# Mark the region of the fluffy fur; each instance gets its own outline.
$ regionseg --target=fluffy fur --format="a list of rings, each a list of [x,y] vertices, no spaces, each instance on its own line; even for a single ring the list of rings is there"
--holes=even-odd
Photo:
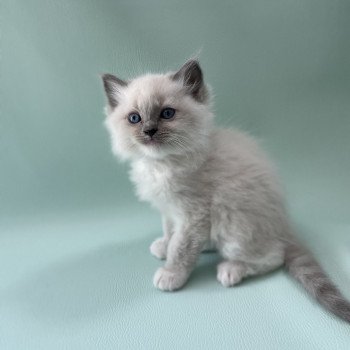
[[[164,267],[159,268],[154,275],[154,285],[161,290],[172,291],[180,288],[186,283],[201,251],[209,246],[216,248],[223,258],[217,269],[217,279],[225,287],[233,286],[248,276],[266,273],[285,264],[291,274],[325,307],[350,323],[350,305],[342,296],[309,253],[292,236],[274,168],[254,140],[246,134],[236,130],[224,130],[213,126],[208,87],[204,83],[201,69],[197,61],[189,60],[179,71],[165,74],[141,76],[131,81],[125,81],[108,74],[102,76],[108,100],[106,125],[111,136],[113,152],[119,157],[131,161],[131,179],[135,184],[139,199],[148,201],[162,213],[164,236],[156,240],[150,247],[151,253],[158,258],[166,259]],[[162,109],[167,107],[175,109],[175,116],[169,120],[160,117]],[[134,112],[141,116],[141,122],[134,124],[129,123],[128,116]],[[152,137],[145,133],[150,127],[157,131]]]

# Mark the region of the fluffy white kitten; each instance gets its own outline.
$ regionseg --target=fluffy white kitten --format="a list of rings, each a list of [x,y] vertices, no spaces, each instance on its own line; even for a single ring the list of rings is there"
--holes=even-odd
[[[325,307],[350,323],[350,306],[310,254],[292,236],[280,191],[273,167],[253,139],[242,132],[213,127],[209,91],[203,80],[201,68],[196,60],[190,60],[183,65],[179,71],[156,75],[145,75],[127,82],[109,74],[103,75],[104,88],[108,99],[106,126],[110,132],[114,154],[131,162],[131,179],[135,184],[139,198],[151,202],[162,214],[164,236],[156,240],[150,247],[151,253],[161,259],[166,259],[165,265],[157,270],[154,276],[154,285],[161,290],[172,291],[181,288],[187,281],[201,251],[208,246],[215,247],[224,259],[217,267],[217,279],[225,287],[233,286],[246,277],[269,272],[284,264],[292,275]]]

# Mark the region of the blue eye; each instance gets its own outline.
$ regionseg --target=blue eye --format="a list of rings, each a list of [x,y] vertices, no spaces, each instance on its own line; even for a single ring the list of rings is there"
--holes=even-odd
[[[140,115],[136,113],[133,113],[129,115],[128,118],[129,122],[133,124],[139,123],[141,120],[141,119]]]
[[[175,114],[175,109],[171,108],[166,108],[161,111],[161,118],[168,119],[172,118]]]

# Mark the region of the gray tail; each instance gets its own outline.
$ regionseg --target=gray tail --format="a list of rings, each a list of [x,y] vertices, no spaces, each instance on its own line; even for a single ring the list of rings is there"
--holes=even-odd
[[[311,254],[304,248],[296,242],[289,242],[286,249],[285,258],[285,264],[289,273],[322,305],[331,312],[342,319],[350,323],[350,304],[342,295],[335,285],[331,281]]]

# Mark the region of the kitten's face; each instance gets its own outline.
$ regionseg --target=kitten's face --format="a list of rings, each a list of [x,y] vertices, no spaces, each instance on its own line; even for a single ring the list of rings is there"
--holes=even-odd
[[[188,61],[176,74],[172,73],[161,75],[144,75],[127,83],[111,75],[104,75],[104,84],[109,103],[107,114],[106,125],[111,135],[113,151],[123,159],[143,157],[162,158],[170,155],[183,154],[197,151],[205,145],[210,125],[211,115],[207,102],[208,94],[202,79],[202,75],[198,63],[194,61]]]

